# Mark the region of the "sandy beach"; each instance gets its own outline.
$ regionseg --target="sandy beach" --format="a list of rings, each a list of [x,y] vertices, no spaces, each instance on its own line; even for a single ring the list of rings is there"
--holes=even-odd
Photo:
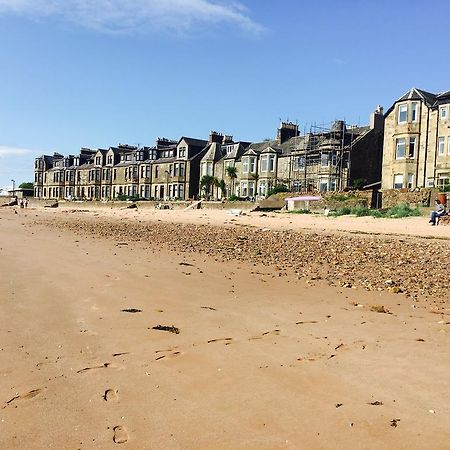
[[[31,208],[0,208],[0,449],[108,449],[112,448],[149,449],[448,449],[450,445],[450,392],[448,388],[450,329],[449,275],[446,255],[450,249],[450,226],[429,227],[425,217],[394,220],[366,218],[331,218],[307,215],[249,213],[237,216],[218,210],[168,211],[99,208],[69,204],[57,209]]]

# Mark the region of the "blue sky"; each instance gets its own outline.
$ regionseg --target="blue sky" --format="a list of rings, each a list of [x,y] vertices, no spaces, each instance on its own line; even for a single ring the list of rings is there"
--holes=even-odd
[[[435,92],[450,89],[449,31],[445,24],[450,17],[450,2],[439,0],[427,3],[417,0],[404,1],[328,0],[315,2],[298,0],[95,0],[0,0],[0,187],[33,179],[33,160],[36,155],[49,152],[76,153],[81,146],[96,148],[123,143],[153,144],[157,135],[175,139],[183,135],[206,139],[211,129],[232,135],[237,139],[253,141],[274,137],[280,118],[298,121],[303,132],[312,125],[343,119],[350,123],[367,124],[370,112],[379,104],[387,108],[412,86]]]

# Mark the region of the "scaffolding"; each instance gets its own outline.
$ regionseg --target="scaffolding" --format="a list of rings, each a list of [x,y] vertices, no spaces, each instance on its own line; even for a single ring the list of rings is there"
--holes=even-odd
[[[353,131],[351,127],[348,131],[344,120],[338,120],[328,126],[312,124],[309,131],[304,133],[290,149],[291,158],[290,167],[290,177],[292,191],[302,193],[333,191],[341,191],[348,187],[348,177],[350,165],[350,155],[353,142]]]

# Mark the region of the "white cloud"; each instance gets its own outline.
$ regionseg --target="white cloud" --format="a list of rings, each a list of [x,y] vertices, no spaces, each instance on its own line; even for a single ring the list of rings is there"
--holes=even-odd
[[[252,34],[258,34],[265,29],[249,17],[247,8],[240,3],[232,0],[224,0],[220,3],[210,0],[0,0],[0,14],[9,13],[41,18],[53,16],[97,31],[113,33],[147,32],[167,30],[184,33],[195,25],[230,23],[237,26],[243,30]]]
[[[13,157],[24,156],[29,155],[37,152],[32,150],[24,148],[20,148],[5,146],[0,146],[0,158],[5,157]]]

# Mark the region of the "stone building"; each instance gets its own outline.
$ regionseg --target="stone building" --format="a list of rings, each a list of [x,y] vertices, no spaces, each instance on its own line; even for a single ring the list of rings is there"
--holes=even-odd
[[[342,121],[337,121],[328,129],[313,129],[308,133],[300,135],[298,125],[290,122],[281,122],[275,139],[253,143],[233,140],[234,137],[211,131],[208,141],[183,136],[177,141],[159,138],[153,147],[122,144],[104,149],[82,148],[79,154],[66,156],[56,153],[35,158],[35,197],[46,199],[72,199],[103,200],[133,198],[164,200],[187,200],[203,195],[213,199],[221,199],[232,195],[242,198],[252,198],[265,197],[272,188],[280,184],[293,192],[337,191],[353,185],[362,178],[366,184],[378,182],[381,178],[381,162],[384,120],[381,108],[372,114],[370,125],[363,127],[348,126]],[[201,179],[206,175],[217,181],[205,192],[201,192]]]
[[[218,142],[210,142],[207,152],[201,162],[201,175],[210,175],[224,180],[228,195],[235,195],[242,198],[256,198],[265,197],[270,190],[279,184],[294,192],[312,192],[337,191],[353,186],[357,183],[367,184],[379,182],[381,178],[382,151],[384,127],[383,109],[379,107],[371,116],[369,125],[361,127],[353,126],[347,127],[344,121],[335,121],[329,129],[317,127],[304,135],[300,135],[298,125],[290,122],[281,122],[275,139],[250,144],[233,142],[232,138],[219,135]],[[213,198],[220,199],[222,195],[220,188],[214,187]],[[235,176],[230,176],[229,166],[234,168],[232,172]]]
[[[183,137],[178,142],[162,138],[158,138],[154,147],[142,147],[123,144],[105,149],[95,149],[82,148],[78,156],[70,155],[66,157],[58,153],[38,157],[35,161],[35,193],[37,198],[48,199],[68,199],[105,200],[130,197],[161,200],[193,198],[198,195],[200,160],[204,153],[208,141]]]
[[[382,172],[382,189],[414,189],[420,187],[439,187],[450,184],[450,123],[449,119],[450,97],[450,91],[439,94],[430,93],[416,88],[412,88],[395,102],[386,112]]]

